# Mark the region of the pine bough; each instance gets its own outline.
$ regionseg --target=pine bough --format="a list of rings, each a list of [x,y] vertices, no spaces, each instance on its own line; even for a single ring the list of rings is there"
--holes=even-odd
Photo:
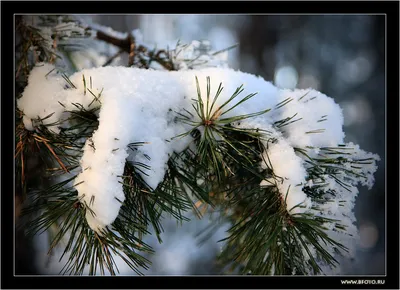
[[[62,272],[73,274],[115,272],[114,256],[118,255],[133,269],[140,274],[140,267],[146,268],[148,261],[140,255],[141,251],[152,251],[142,238],[151,226],[159,237],[162,230],[159,219],[168,213],[180,220],[185,219],[184,213],[206,203],[211,209],[220,209],[232,224],[220,256],[222,262],[243,273],[270,275],[290,274],[307,275],[323,274],[338,266],[338,256],[354,257],[358,236],[353,208],[360,184],[372,188],[378,156],[361,150],[358,145],[344,142],[342,111],[332,98],[314,90],[280,90],[260,77],[227,68],[208,68],[173,71],[150,70],[122,67],[104,67],[82,70],[68,77],[49,63],[39,63],[30,73],[27,86],[17,104],[22,113],[24,126],[18,136],[28,136],[42,145],[58,168],[52,169],[58,180],[48,189],[30,194],[30,206],[25,212],[34,215],[27,228],[33,235],[56,226],[51,247],[62,244],[68,260]]]

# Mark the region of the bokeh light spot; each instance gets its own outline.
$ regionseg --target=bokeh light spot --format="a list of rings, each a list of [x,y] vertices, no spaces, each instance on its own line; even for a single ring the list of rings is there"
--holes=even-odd
[[[274,79],[275,85],[281,88],[292,89],[296,88],[296,87],[298,80],[298,74],[296,70],[293,66],[284,66],[277,69],[275,75]]]

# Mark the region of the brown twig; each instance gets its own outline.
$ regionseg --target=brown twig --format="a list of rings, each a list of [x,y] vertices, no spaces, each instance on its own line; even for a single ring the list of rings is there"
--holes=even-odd
[[[21,172],[22,172],[21,177],[21,184],[24,185],[25,177],[25,168],[24,161],[23,150],[21,150],[21,169],[22,167]]]
[[[129,57],[129,66],[132,66],[134,64],[135,48],[135,43],[132,35],[129,35],[130,40],[131,38]]]
[[[101,31],[97,31],[96,35],[96,39],[101,40],[114,45],[120,48],[124,51],[128,53],[130,52],[130,46],[132,40],[134,40],[130,38],[122,39],[122,40],[111,36]]]
[[[22,67],[22,63],[23,64],[21,61],[20,63],[17,70],[15,78],[18,79],[19,74]]]
[[[55,33],[53,42],[52,47],[54,51],[55,52],[57,48],[57,36]],[[56,59],[56,57],[55,53],[53,53],[50,58],[49,62],[52,63],[54,63]]]
[[[39,142],[43,142],[45,145],[55,158],[65,172],[69,172],[69,171],[58,156],[47,142],[50,141],[46,139],[35,134],[34,135],[35,139]]]

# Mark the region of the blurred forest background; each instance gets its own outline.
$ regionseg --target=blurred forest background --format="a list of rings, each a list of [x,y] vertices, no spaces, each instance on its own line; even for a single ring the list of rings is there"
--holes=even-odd
[[[179,40],[184,43],[189,43],[193,40],[209,40],[213,50],[220,50],[238,43],[236,48],[229,51],[229,66],[242,71],[258,75],[282,88],[313,88],[333,98],[343,108],[346,136],[345,141],[359,144],[362,149],[379,154],[381,158],[375,176],[376,182],[371,191],[361,187],[355,208],[361,239],[356,260],[342,263],[342,274],[361,275],[385,275],[385,55],[385,16],[381,15],[180,15],[78,15],[84,21],[97,23],[121,32],[129,32],[138,28],[143,36],[143,42],[163,47],[172,47]],[[150,258],[153,263],[150,270],[143,272],[147,275],[205,275],[220,274],[216,271],[215,258],[221,246],[216,242],[224,237],[224,232],[228,227],[223,225],[210,239],[203,243],[199,243],[200,239],[197,234],[210,224],[207,219],[199,221],[193,217],[193,221],[176,228],[176,221],[166,220],[164,227],[164,243],[160,245],[155,238],[149,237],[148,243],[154,247],[156,254]],[[55,258],[48,261],[46,236],[39,236],[31,247],[20,239],[17,245],[17,274],[57,274],[63,265],[57,262]],[[122,54],[114,64],[127,65],[128,56]],[[88,64],[87,58],[83,57],[82,67],[98,65],[98,59]],[[120,266],[120,275],[133,275],[128,267]],[[108,47],[108,54],[119,50]]]

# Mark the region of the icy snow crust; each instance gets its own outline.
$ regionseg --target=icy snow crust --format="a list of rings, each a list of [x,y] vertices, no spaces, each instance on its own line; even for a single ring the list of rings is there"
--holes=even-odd
[[[268,165],[283,181],[278,183],[274,180],[264,180],[259,186],[268,186],[274,183],[287,202],[287,208],[292,213],[308,211],[318,215],[323,211],[331,213],[324,215],[342,220],[349,227],[343,232],[332,229],[328,229],[332,235],[340,241],[347,239],[347,246],[357,234],[357,230],[353,223],[355,219],[352,210],[358,189],[354,186],[350,193],[340,188],[333,179],[326,185],[334,188],[338,193],[321,211],[315,210],[312,202],[302,190],[303,185],[313,186],[314,180],[307,180],[305,157],[296,153],[294,148],[315,147],[308,152],[312,157],[317,156],[319,148],[343,144],[343,118],[341,110],[332,98],[313,90],[280,90],[260,77],[226,68],[207,68],[196,70],[186,70],[170,72],[121,67],[105,67],[82,70],[69,77],[76,89],[66,89],[64,80],[50,64],[43,64],[33,69],[22,97],[18,101],[18,106],[24,113],[24,122],[26,129],[34,130],[31,119],[43,118],[52,113],[54,114],[43,122],[49,124],[61,119],[65,110],[74,110],[72,103],[78,103],[89,109],[101,104],[99,115],[99,127],[86,142],[81,160],[81,171],[74,181],[79,195],[93,211],[94,215],[87,211],[87,221],[92,229],[99,231],[114,221],[125,198],[121,184],[124,167],[126,160],[145,163],[151,168],[147,175],[142,176],[153,190],[163,180],[169,155],[174,152],[180,152],[192,141],[191,137],[171,139],[191,128],[179,122],[175,122],[176,112],[181,112],[185,109],[194,112],[192,107],[193,99],[197,99],[196,76],[199,82],[203,100],[206,101],[206,77],[210,77],[212,98],[221,82],[224,88],[214,108],[226,101],[239,86],[244,85],[244,90],[234,103],[251,93],[258,94],[228,113],[224,117],[254,113],[268,108],[272,110],[264,115],[242,121],[234,126],[268,130],[277,140],[274,144],[269,143],[267,153],[271,164],[259,164],[264,168]],[[361,181],[363,185],[372,186],[376,165],[372,164],[363,168],[369,179]],[[88,79],[92,79],[92,92],[96,95],[102,92],[98,102],[93,100],[93,96],[88,93],[84,94],[83,75],[88,86]],[[295,116],[299,120],[278,130],[273,124],[277,121]],[[126,146],[135,142],[147,142],[132,154]],[[351,144],[354,148],[355,156],[359,158],[373,156],[359,149],[357,145]],[[51,126],[54,132],[59,133],[58,126]],[[351,184],[356,185],[362,180],[353,180]],[[283,106],[278,106],[287,100],[291,101]],[[299,203],[304,207],[296,207]],[[354,236],[348,236],[346,231]]]

